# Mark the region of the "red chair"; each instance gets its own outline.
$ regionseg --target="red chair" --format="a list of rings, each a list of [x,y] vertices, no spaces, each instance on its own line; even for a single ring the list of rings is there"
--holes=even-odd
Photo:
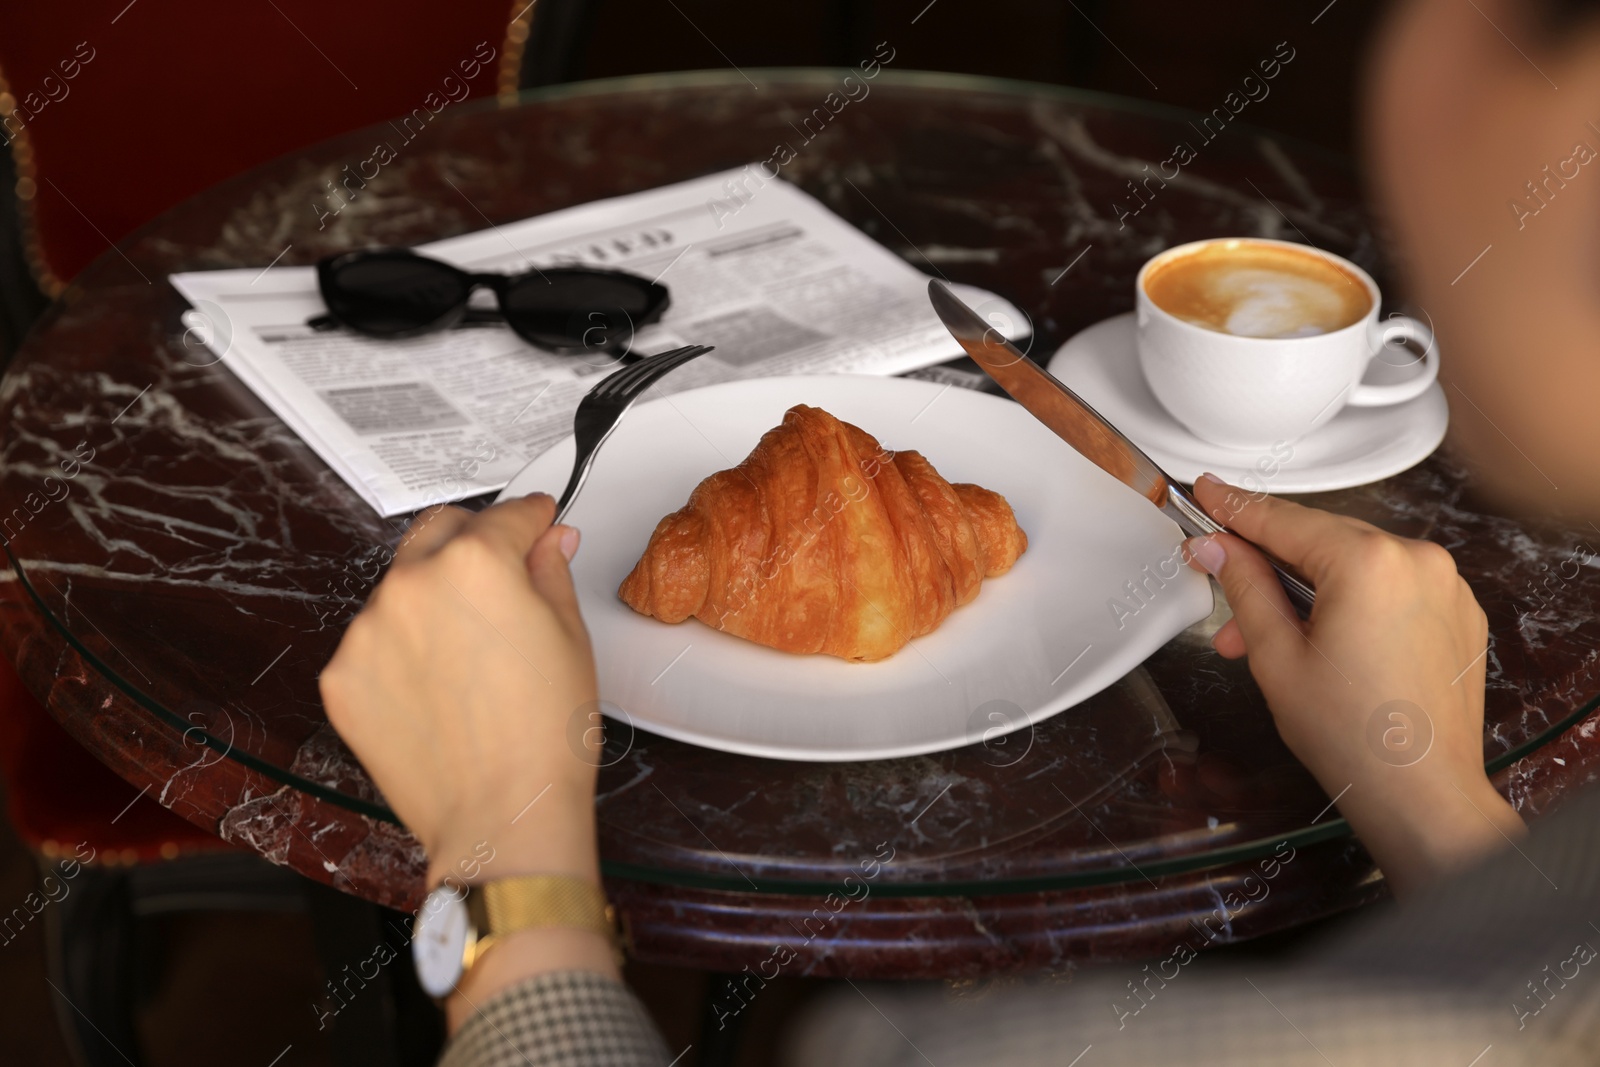
[[[54,296],[77,271],[132,229],[203,189],[268,159],[352,129],[408,114],[414,109],[515,89],[534,4],[494,0],[441,5],[414,1],[381,5],[331,5],[305,0],[239,5],[165,5],[109,0],[96,18],[50,5],[18,5],[9,15],[0,43],[0,125],[15,159],[28,259],[47,295]]]

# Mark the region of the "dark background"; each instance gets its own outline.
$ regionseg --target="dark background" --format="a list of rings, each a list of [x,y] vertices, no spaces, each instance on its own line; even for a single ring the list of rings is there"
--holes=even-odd
[[[949,0],[882,0],[753,4],[743,0],[601,0],[594,6],[588,46],[565,73],[572,79],[683,69],[826,64],[853,65],[884,40],[897,50],[892,69],[952,71],[1076,86],[1204,111],[1214,108],[1281,41],[1288,41],[1298,55],[1265,101],[1250,105],[1249,122],[1347,152],[1355,151],[1357,92],[1366,46],[1388,4],[1367,0],[1238,0],[1225,4],[1186,0]]]

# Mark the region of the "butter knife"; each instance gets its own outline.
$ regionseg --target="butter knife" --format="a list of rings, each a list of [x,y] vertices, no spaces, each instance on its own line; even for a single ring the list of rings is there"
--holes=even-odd
[[[998,331],[959,300],[942,281],[935,279],[929,281],[929,296],[936,313],[970,357],[1016,401],[1082,455],[1151,502],[1176,523],[1186,536],[1202,536],[1223,531],[1227,528],[1212,520],[1187,490],[1165,473],[1142,451],[1072,391],[1025,356]],[[1308,618],[1316,596],[1310,584],[1289,566],[1264,551],[1300,618]]]

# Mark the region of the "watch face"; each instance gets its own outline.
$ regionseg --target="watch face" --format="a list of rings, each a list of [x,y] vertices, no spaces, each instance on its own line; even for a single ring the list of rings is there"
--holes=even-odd
[[[413,958],[420,985],[431,996],[442,999],[452,991],[462,975],[464,954],[470,930],[470,921],[466,904],[459,893],[445,885],[431,892],[417,916],[412,944]]]

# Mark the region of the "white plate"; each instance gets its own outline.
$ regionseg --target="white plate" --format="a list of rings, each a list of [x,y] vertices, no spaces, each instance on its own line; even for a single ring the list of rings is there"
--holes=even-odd
[[[1078,455],[1014,403],[993,396],[910,379],[833,375],[766,378],[719,384],[638,404],[606,443],[568,519],[584,532],[573,573],[599,662],[601,694],[641,729],[716,749],[771,758],[830,761],[897,757],[958,747],[1043,719],[1104,689],[1182,630],[1209,615],[1213,603],[1209,580],[1169,560],[1182,539],[1177,528],[1147,502]],[[985,581],[979,596],[930,633],[884,661],[868,664],[775,651],[714,630],[694,619],[672,626],[636,613],[619,600],[616,588],[638,560],[659,518],[681,507],[702,478],[742,461],[760,437],[795,403],[816,405],[876,436],[889,449],[919,449],[949,481],[978,483],[1006,495],[1029,538],[1029,549],[1007,575]],[[520,471],[500,498],[564,486],[575,452],[570,436]],[[1157,573],[1144,604],[1128,599],[1120,618],[1108,603],[1148,566]]]
[[[1346,407],[1329,422],[1301,440],[1270,450],[1240,450],[1214,445],[1195,436],[1168,414],[1147,386],[1137,359],[1133,312],[1099,322],[1069,339],[1049,361],[1048,369],[1140,447],[1171,477],[1189,483],[1208,471],[1231,482],[1276,493],[1324,492],[1371,483],[1404,471],[1429,456],[1443,439],[1450,418],[1445,394],[1437,382],[1413,401],[1382,408]],[[1366,381],[1395,381],[1412,372],[1374,362]]]

